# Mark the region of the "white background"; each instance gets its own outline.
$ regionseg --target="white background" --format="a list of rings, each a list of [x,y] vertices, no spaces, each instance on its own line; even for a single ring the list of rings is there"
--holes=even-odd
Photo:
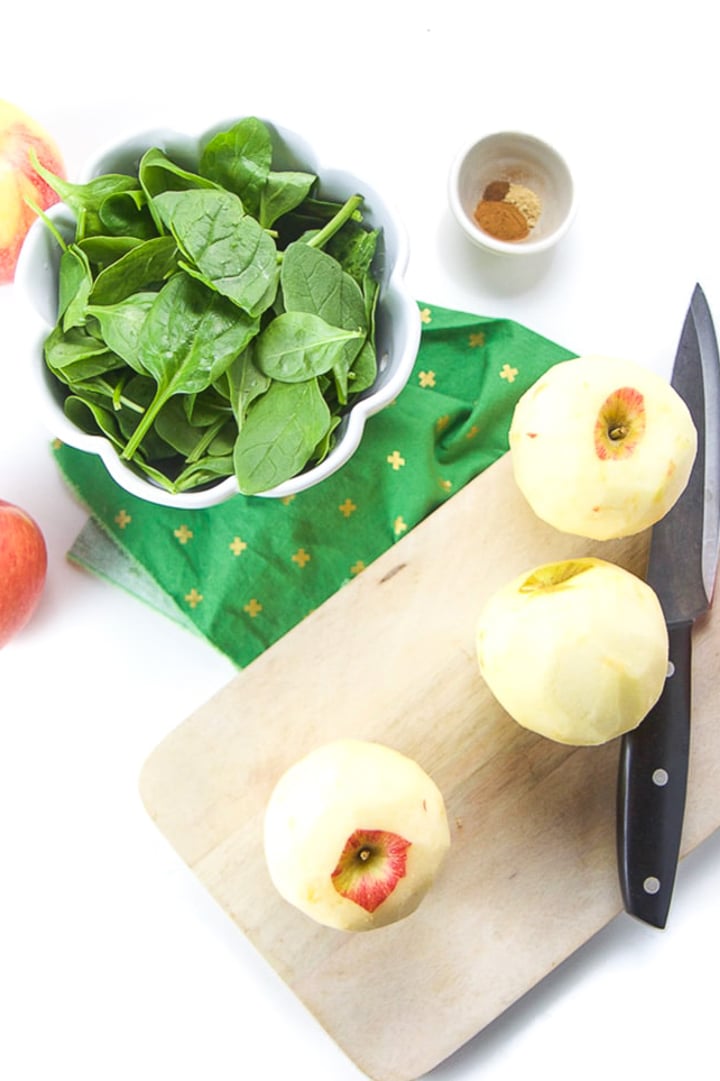
[[[81,3],[15,6],[4,14],[0,94],[35,116],[59,141],[71,178],[98,147],[135,129],[164,125],[194,131],[239,114],[264,115],[307,136],[326,161],[360,173],[400,206],[411,239],[410,288],[420,300],[519,321],[576,351],[624,354],[668,375],[690,293],[699,280],[720,321],[717,40],[708,2],[663,3],[483,3],[241,4]],[[70,567],[64,558],[85,518],[59,478],[32,406],[14,394],[27,355],[13,287],[0,289],[0,497],[23,505],[43,527],[50,553],[47,587],[33,622],[0,653],[0,1076],[16,1081],[71,1077],[76,1081],[240,1081],[355,1081],[362,1076],[233,927],[158,834],[140,804],[136,786],[141,763],[159,740],[233,676],[233,667],[211,648],[110,585]],[[681,865],[669,926],[663,933],[621,916],[431,1076],[439,1081],[519,1079],[545,1070],[559,1080],[641,1076],[658,1081],[712,1076],[717,1058],[717,972],[720,961],[720,838],[715,835]],[[580,206],[574,227],[552,256],[522,263],[484,256],[457,231],[446,206],[446,176],[456,149],[474,135],[513,126],[549,139],[565,153],[575,173]]]

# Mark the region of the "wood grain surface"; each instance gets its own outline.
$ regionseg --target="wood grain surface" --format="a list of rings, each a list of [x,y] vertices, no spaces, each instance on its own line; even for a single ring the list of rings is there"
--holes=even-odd
[[[615,856],[615,793],[618,741],[596,748],[565,748],[519,728],[497,705],[478,673],[474,648],[474,626],[485,597],[510,578],[548,560],[592,553],[644,574],[649,535],[613,542],[590,542],[561,534],[539,522],[515,490],[508,454],[463,489],[230,682],[166,738],[145,763],[140,785],[145,807],[170,844],[359,1069],[376,1081],[412,1081],[458,1049],[621,911]],[[262,818],[272,787],[285,768],[313,747],[342,735],[380,740],[419,760],[445,794],[454,842],[439,879],[416,913],[400,923],[368,933],[350,934],[323,928],[288,906],[276,893],[267,875],[262,848]],[[720,826],[720,736],[714,682],[720,663],[718,620],[710,616],[695,632],[692,753],[683,855]]]

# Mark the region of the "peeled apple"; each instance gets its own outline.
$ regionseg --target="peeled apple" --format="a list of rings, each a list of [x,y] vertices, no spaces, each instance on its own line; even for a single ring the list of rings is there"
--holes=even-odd
[[[417,908],[434,881],[451,842],[443,796],[437,786],[417,762],[384,744],[356,739],[342,739],[322,745],[291,765],[276,783],[266,809],[264,825],[264,849],[270,877],[283,898],[318,923],[345,931],[371,930],[407,917]]]
[[[515,408],[509,432],[511,459],[516,483],[537,516],[561,532],[602,540],[633,535],[651,526],[667,513],[686,487],[697,451],[697,432],[685,402],[664,378],[632,361],[591,355],[564,361],[551,368],[522,395]]]
[[[518,724],[552,740],[569,745],[599,745],[639,726],[662,693],[668,665],[668,635],[662,608],[655,592],[641,579],[613,563],[588,557],[541,565],[505,584],[486,601],[477,623],[476,642],[479,669],[493,695]]]

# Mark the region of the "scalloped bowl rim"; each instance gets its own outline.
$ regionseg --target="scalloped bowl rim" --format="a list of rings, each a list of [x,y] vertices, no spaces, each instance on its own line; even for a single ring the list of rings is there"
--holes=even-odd
[[[382,283],[377,312],[388,313],[395,330],[393,342],[398,352],[389,361],[386,354],[378,357],[380,379],[352,405],[343,418],[341,437],[323,461],[265,492],[257,493],[257,497],[286,498],[318,484],[346,464],[360,446],[367,419],[389,405],[405,387],[415,362],[420,344],[421,324],[418,305],[405,286],[404,276],[409,258],[409,244],[406,230],[395,209],[368,183],[346,170],[325,167],[303,138],[291,130],[265,120],[286,151],[318,175],[321,191],[361,192],[384,234],[390,229],[395,250],[386,280]],[[50,388],[51,375],[42,356],[42,343],[54,324],[57,299],[55,275],[49,258],[42,255],[58,244],[50,238],[45,223],[38,219],[30,228],[22,248],[14,277],[30,319],[37,323],[32,348],[35,361],[28,369],[44,426],[61,442],[99,457],[114,480],[127,492],[148,502],[183,509],[206,508],[225,501],[240,492],[234,475],[206,488],[175,494],[141,477],[123,463],[110,441],[104,436],[84,433],[68,419]],[[109,170],[106,163],[137,148],[166,144],[183,145],[189,153],[195,153],[203,141],[234,122],[230,119],[193,137],[171,128],[150,129],[107,144],[86,163],[80,175],[82,182]],[[72,228],[75,218],[64,203],[56,203],[45,214],[54,223]]]

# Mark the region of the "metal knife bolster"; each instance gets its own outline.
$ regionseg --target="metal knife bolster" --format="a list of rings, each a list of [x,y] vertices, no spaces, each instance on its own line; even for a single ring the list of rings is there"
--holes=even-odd
[[[661,697],[638,728],[624,736],[621,743],[618,787],[617,846],[619,877],[625,908],[629,913],[658,928],[665,927],[671,900],[680,848],[686,798],[691,710],[691,652],[692,620],[669,623],[669,659],[668,674]]]

